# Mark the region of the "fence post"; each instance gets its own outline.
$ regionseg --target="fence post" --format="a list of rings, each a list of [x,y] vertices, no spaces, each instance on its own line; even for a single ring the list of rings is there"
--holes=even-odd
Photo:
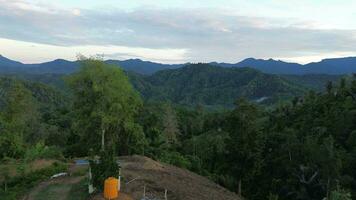
[[[143,196],[145,200],[145,194],[146,186],[144,184],[144,189]]]

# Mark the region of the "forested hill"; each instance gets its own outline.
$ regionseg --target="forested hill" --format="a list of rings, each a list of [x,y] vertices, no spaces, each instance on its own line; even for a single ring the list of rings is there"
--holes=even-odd
[[[300,95],[307,91],[306,87],[299,86],[298,84],[290,82],[282,77],[275,75],[266,74],[250,68],[227,68],[205,64],[192,64],[178,69],[162,70],[150,76],[144,76],[136,74],[130,74],[131,81],[136,89],[140,91],[144,99],[151,101],[168,101],[179,104],[190,105],[203,104],[201,105],[215,106],[219,105],[226,106],[232,106],[236,99],[243,96],[258,102],[275,102],[279,99]]]
[[[278,75],[266,74],[251,68],[233,68],[221,67],[208,64],[191,64],[181,68],[162,70],[150,75],[144,75],[128,71],[127,72],[131,82],[137,91],[139,91],[144,100],[149,101],[169,101],[173,103],[186,105],[190,106],[199,104],[207,106],[220,107],[231,107],[238,97],[246,97],[251,100],[259,103],[268,104],[275,103],[281,100],[289,99],[295,96],[300,96],[309,90],[323,91],[328,81],[338,82],[341,76],[333,75]],[[10,76],[17,78],[51,85],[63,90],[67,89],[63,79],[66,74],[42,74],[14,73]],[[7,78],[11,75],[6,74]]]

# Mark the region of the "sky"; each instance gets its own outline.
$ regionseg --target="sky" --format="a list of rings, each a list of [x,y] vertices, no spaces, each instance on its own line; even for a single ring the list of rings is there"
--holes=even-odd
[[[291,62],[306,63],[328,58],[356,56],[356,0],[74,0],[0,0],[0,54],[6,57],[26,63],[35,63],[48,61],[60,58],[71,60],[75,60],[78,54],[93,56],[97,54],[103,55],[107,59],[122,59],[136,58],[165,63],[206,62],[214,61],[235,63],[250,57],[266,59],[272,58]]]

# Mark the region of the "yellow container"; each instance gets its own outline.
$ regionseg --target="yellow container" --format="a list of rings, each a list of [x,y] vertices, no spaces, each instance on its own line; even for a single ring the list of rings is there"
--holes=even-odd
[[[118,179],[111,177],[109,177],[109,178],[105,180],[104,185],[104,198],[110,200],[115,199],[117,198],[119,193],[118,190]]]

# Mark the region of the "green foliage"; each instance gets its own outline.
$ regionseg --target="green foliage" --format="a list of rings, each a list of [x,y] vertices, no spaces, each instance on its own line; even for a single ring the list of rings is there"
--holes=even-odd
[[[191,164],[189,160],[179,153],[177,152],[165,152],[161,155],[160,160],[163,162],[177,166],[183,168],[189,169],[191,166]]]
[[[134,125],[133,118],[134,114],[137,112],[141,104],[139,96],[133,89],[124,73],[119,68],[108,65],[99,60],[91,59],[86,59],[82,61],[82,67],[80,71],[68,77],[67,80],[74,96],[73,109],[75,116],[74,130],[78,133],[84,145],[88,148],[92,148],[97,151],[103,147],[98,138],[102,138],[104,142],[110,145],[118,144],[118,147],[122,145],[126,147],[133,142],[138,142],[137,138],[140,133],[140,129]],[[125,154],[126,152],[120,152]],[[127,147],[125,150],[128,151]]]
[[[103,185],[105,180],[110,177],[118,177],[119,173],[119,167],[116,159],[114,155],[114,151],[112,150],[101,151],[99,160],[95,160],[93,156],[90,160],[90,166],[92,174],[92,182],[95,188],[96,187],[100,192],[104,189]]]
[[[8,187],[6,192],[1,188],[0,192],[0,196],[2,200],[16,200],[18,199],[25,193],[30,189],[41,181],[47,179],[54,174],[65,171],[67,170],[67,166],[61,163],[55,162],[52,166],[26,174],[26,176],[22,175],[10,178],[7,183],[7,187]]]
[[[5,105],[1,108],[0,119],[2,125],[0,128],[2,129],[0,137],[1,150],[0,155],[0,159],[4,157],[20,157],[23,152],[23,147],[25,139],[35,131],[31,128],[32,123],[38,121],[38,115],[33,97],[30,91],[26,89],[22,83],[18,81],[10,79],[2,78],[0,81],[0,85],[4,92],[1,95],[3,96],[1,104]]]
[[[296,95],[300,95],[307,91],[305,87],[296,83],[292,83],[288,80],[282,77],[275,75],[265,74],[256,70],[248,68],[226,68],[214,66],[207,64],[191,64],[178,69],[164,70],[158,72],[150,76],[141,76],[130,73],[130,80],[135,87],[147,101],[166,101],[178,104],[191,106],[200,104],[210,107],[233,107],[234,101],[238,98],[244,96],[251,100],[260,101],[266,101],[266,103],[273,103],[277,102],[281,99],[290,98]]]
[[[44,144],[40,142],[35,145],[28,148],[25,152],[24,159],[27,161],[32,161],[36,159],[63,159],[63,156],[59,148],[57,147],[49,147],[44,145]]]
[[[106,64],[102,61],[94,59],[86,59],[81,61],[82,65],[80,71],[66,78],[73,93],[73,112],[76,120],[73,127],[76,135],[80,142],[84,147],[84,151],[88,151],[92,148],[92,158],[90,161],[90,165],[93,176],[93,185],[101,191],[103,188],[104,180],[111,176],[118,177],[119,169],[115,156],[119,153],[124,155],[143,151],[146,141],[141,127],[134,120],[137,113],[141,106],[141,100],[130,84],[126,76],[121,69]],[[95,160],[95,154],[100,150],[99,160]]]
[[[165,138],[167,144],[175,144],[177,141],[180,134],[180,130],[178,128],[178,122],[176,118],[176,115],[174,111],[171,107],[170,105],[165,105],[164,109],[164,113],[163,118],[164,118],[163,123],[163,129],[162,131]]]
[[[348,192],[344,190],[339,190],[341,189],[333,191],[332,191],[330,196],[330,200],[351,200],[352,198],[351,199],[351,194]]]
[[[46,144],[53,145],[53,141],[51,138],[57,135],[55,145],[62,146],[66,143],[66,136],[69,131],[68,119],[63,118],[67,111],[66,110],[66,100],[59,92],[49,87],[42,84],[16,80],[9,78],[0,78],[0,132],[0,159],[6,156],[16,158],[20,158],[24,156],[25,150],[28,146],[32,146],[39,142],[43,142]]]

